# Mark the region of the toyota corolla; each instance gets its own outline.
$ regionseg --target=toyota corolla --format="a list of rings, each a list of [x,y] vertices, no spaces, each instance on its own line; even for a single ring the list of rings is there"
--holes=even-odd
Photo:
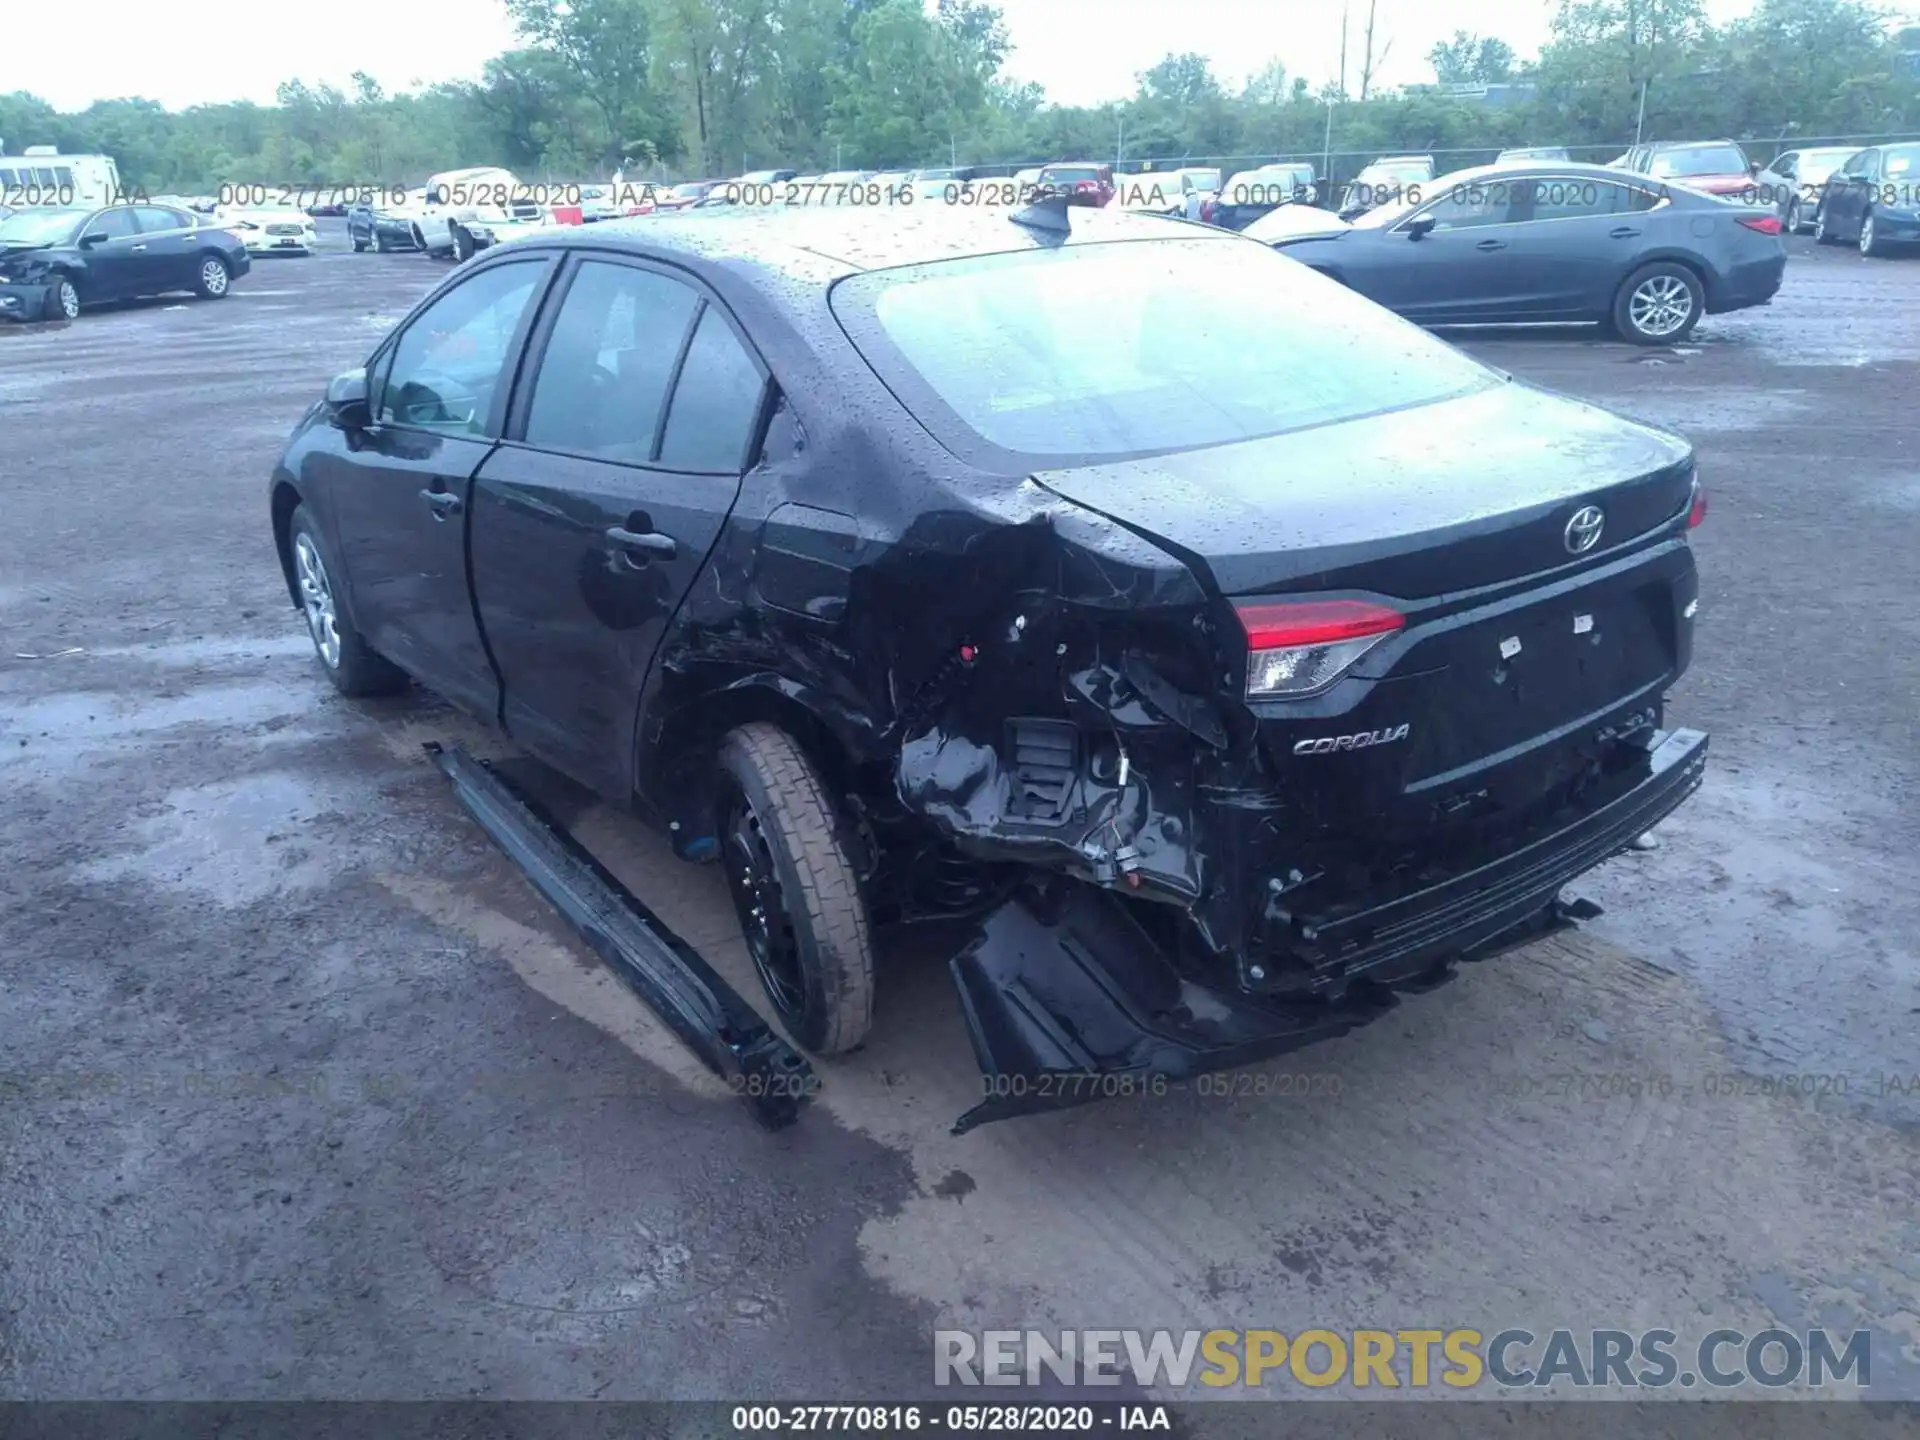
[[[1707,737],[1668,723],[1668,694],[1689,663],[1697,598],[1690,533],[1705,512],[1691,448],[1680,438],[1514,381],[1268,247],[1229,233],[1049,200],[1019,212],[919,206],[880,223],[843,207],[747,208],[560,229],[490,252],[456,272],[305,417],[271,478],[273,539],[327,677],[348,695],[426,684],[559,769],[661,823],[684,860],[724,865],[767,1002],[800,1045],[827,1055],[859,1045],[872,1019],[880,926],[966,917],[973,937],[950,962],[989,1098],[962,1125],[1254,1060],[1351,1028],[1453,972],[1594,913],[1562,888],[1629,846],[1701,784]]]

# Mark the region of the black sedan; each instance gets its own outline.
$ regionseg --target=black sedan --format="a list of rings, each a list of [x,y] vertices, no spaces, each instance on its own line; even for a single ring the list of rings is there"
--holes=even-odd
[[[1592,914],[1560,889],[1635,840],[1701,783],[1707,737],[1665,727],[1666,698],[1690,660],[1697,584],[1688,534],[1705,511],[1685,441],[1511,380],[1324,278],[1230,232],[1050,201],[1016,212],[930,205],[884,217],[842,207],[742,208],[561,229],[494,249],[454,273],[304,417],[269,480],[272,539],[327,678],[351,696],[422,682],[575,779],[662,822],[683,860],[723,862],[766,998],[799,1044],[829,1055],[860,1044],[874,1012],[876,927],[919,919],[971,920],[974,936],[951,962],[988,1098],[964,1123],[1156,1086],[1340,1033],[1449,972]]]
[[[1787,260],[1778,216],[1677,185],[1605,166],[1488,166],[1445,176],[1351,223],[1298,207],[1284,207],[1246,232],[1396,312],[1424,324],[1601,323],[1634,343],[1666,346],[1689,336],[1700,317],[1768,303],[1779,288]]]
[[[1828,175],[1815,220],[1815,239],[1821,244],[1854,243],[1863,255],[1877,256],[1920,243],[1920,142],[1870,147],[1851,156]]]
[[[85,305],[188,291],[212,300],[225,297],[233,280],[251,269],[245,246],[237,235],[203,222],[186,210],[152,205],[122,205],[102,209],[28,208],[0,220],[0,316],[20,320],[73,320]]]
[[[347,209],[347,233],[353,250],[358,253],[371,249],[383,253],[392,250],[425,250],[427,246],[418,218],[404,209],[360,201]]]

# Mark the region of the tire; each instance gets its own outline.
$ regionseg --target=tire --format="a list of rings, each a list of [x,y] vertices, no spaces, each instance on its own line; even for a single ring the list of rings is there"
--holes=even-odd
[[[1862,256],[1875,258],[1882,257],[1887,253],[1887,248],[1876,226],[1873,212],[1870,206],[1863,216],[1857,241],[1858,249]]]
[[[46,296],[43,319],[54,322],[70,322],[78,318],[80,303],[78,291],[71,278],[63,274],[55,276]]]
[[[449,223],[454,245],[454,256],[457,262],[463,263],[471,258],[476,252],[476,247],[472,236],[464,227]]]
[[[798,1044],[821,1055],[841,1054],[858,1046],[870,1030],[873,1004],[873,965],[869,918],[856,874],[846,853],[825,786],[796,741],[774,725],[756,722],[731,731],[719,748],[717,814],[723,862],[751,958],[777,1016]]]
[[[428,247],[424,234],[417,224],[411,227],[412,242],[418,251],[426,254]]]
[[[350,232],[352,247],[354,253],[364,253],[367,249],[367,242],[357,235]]]
[[[1801,202],[1797,196],[1789,200],[1783,219],[1783,228],[1788,235],[1799,234],[1803,220]]]
[[[1823,205],[1816,209],[1814,238],[1816,244],[1829,245],[1837,243],[1837,237],[1830,228],[1826,211]]]
[[[1671,345],[1684,340],[1693,330],[1704,309],[1704,293],[1698,278],[1685,266],[1661,260],[1639,268],[1621,285],[1612,310],[1613,327],[1620,336],[1633,343],[1648,346]]]
[[[217,255],[209,254],[202,257],[195,279],[194,292],[203,299],[222,299],[229,293],[232,275],[226,261]]]
[[[298,594],[319,662],[336,689],[343,695],[355,697],[391,694],[406,687],[407,675],[369,647],[339,603],[336,578],[342,574],[309,511],[302,505],[295,509],[289,523],[288,545]]]
[[[373,248],[376,253],[384,254],[389,252],[390,246],[384,234],[376,230],[373,234]]]

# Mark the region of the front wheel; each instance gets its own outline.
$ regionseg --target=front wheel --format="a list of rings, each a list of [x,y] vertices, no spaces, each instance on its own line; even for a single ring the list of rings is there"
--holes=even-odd
[[[455,260],[459,262],[468,261],[476,252],[476,246],[472,236],[465,228],[456,224],[451,226]]]
[[[202,259],[196,276],[195,291],[201,298],[210,299],[224,298],[228,294],[231,281],[231,273],[226,262],[220,256],[208,255]]]
[[[1879,257],[1887,253],[1883,238],[1877,228],[1873,211],[1869,208],[1863,217],[1857,243],[1860,254],[1867,257]]]
[[[1814,235],[1815,243],[1821,245],[1830,245],[1838,242],[1825,208],[1821,206],[1816,210]]]
[[[393,693],[405,687],[408,677],[368,645],[340,602],[337,586],[340,573],[310,512],[303,505],[296,508],[291,516],[288,539],[295,585],[318,659],[337,691],[348,696],[369,696]]]
[[[350,233],[350,237],[354,253],[364,253],[367,248],[367,242],[356,233]]]
[[[390,248],[387,238],[382,232],[375,230],[372,238],[373,248],[376,253],[384,254],[388,252]]]
[[[1787,234],[1799,234],[1803,219],[1800,201],[1797,197],[1789,200],[1785,213],[1783,227]]]
[[[53,281],[46,295],[44,318],[50,321],[61,321],[70,322],[78,318],[80,307],[80,301],[77,289],[70,277],[59,275]]]
[[[1669,262],[1658,262],[1643,267],[1627,278],[1618,294],[1611,314],[1616,329],[1623,338],[1640,345],[1670,345],[1685,339],[1695,326],[1703,310],[1704,295],[1699,280],[1683,266]]]
[[[851,1050],[865,1038],[872,1022],[873,970],[869,920],[857,876],[845,850],[825,786],[803,751],[784,730],[758,721],[730,732],[719,747],[717,820],[729,885],[754,967],[782,1024],[802,1047],[827,1056]]]

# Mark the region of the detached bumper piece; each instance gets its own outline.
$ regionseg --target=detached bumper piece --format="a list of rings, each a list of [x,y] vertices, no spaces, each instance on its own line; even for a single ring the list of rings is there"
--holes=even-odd
[[[1559,887],[1617,853],[1679,805],[1702,782],[1707,736],[1677,730],[1661,739],[1639,784],[1583,817],[1425,890],[1376,902],[1318,928],[1313,938],[1341,945],[1342,982],[1317,993],[1275,995],[1204,984],[1178,970],[1120,897],[1088,884],[1018,896],[988,916],[975,940],[950,964],[982,1076],[982,1102],[961,1116],[952,1129],[959,1135],[988,1122],[1142,1092],[1155,1076],[1177,1081],[1278,1056],[1346,1033],[1393,1009],[1401,995],[1428,991],[1452,976],[1455,963],[1490,959],[1601,913],[1589,900],[1562,900]]]
[[[705,1062],[744,1097],[756,1118],[770,1130],[789,1126],[817,1087],[810,1067],[723,978],[588,853],[488,766],[459,748],[430,743],[425,748],[453,784],[457,796],[482,827],[592,947]]]

